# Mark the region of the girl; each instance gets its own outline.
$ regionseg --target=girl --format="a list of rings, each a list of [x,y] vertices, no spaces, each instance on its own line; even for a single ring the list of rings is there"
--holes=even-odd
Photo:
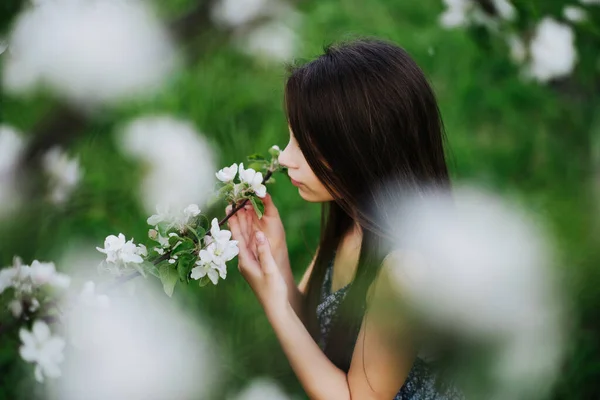
[[[294,282],[287,251],[284,227],[270,196],[265,197],[265,213],[260,221],[250,207],[241,210],[228,221],[234,238],[239,241],[239,269],[261,303],[287,357],[301,384],[311,399],[452,399],[461,397],[457,391],[448,387],[438,391],[434,375],[418,355],[406,320],[398,309],[390,312],[388,269],[391,265],[390,227],[385,225],[383,204],[393,202],[399,186],[404,191],[423,191],[425,187],[448,188],[449,180],[443,149],[443,129],[435,97],[423,73],[404,50],[393,44],[377,40],[360,40],[328,48],[315,60],[292,70],[285,87],[285,106],[291,139],[278,158],[304,200],[323,204],[321,238],[317,253],[298,286]]]

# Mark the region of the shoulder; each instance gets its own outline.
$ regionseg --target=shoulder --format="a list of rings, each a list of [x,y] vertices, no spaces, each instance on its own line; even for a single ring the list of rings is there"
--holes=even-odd
[[[405,250],[394,250],[385,256],[380,267],[378,274],[367,292],[367,307],[374,320],[382,322],[386,325],[391,324],[394,330],[400,329],[409,317],[407,306],[408,297],[416,282],[421,280],[426,267],[423,257],[416,253]]]

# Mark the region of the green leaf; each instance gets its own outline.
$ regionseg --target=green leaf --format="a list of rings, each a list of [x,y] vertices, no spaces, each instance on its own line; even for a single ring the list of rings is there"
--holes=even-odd
[[[161,236],[166,237],[168,232],[168,223],[166,222],[160,222],[156,227]]]
[[[234,187],[234,184],[230,182],[226,184],[218,190],[218,192],[217,197],[221,197],[225,196],[229,193],[233,191]]]
[[[261,219],[264,213],[264,204],[260,198],[253,196],[249,198],[255,211],[259,219]]]
[[[193,249],[195,248],[195,243],[192,238],[186,237],[184,237],[180,239],[181,243],[177,247],[172,250],[172,255],[188,252]]]
[[[275,178],[271,176],[265,183],[266,184],[272,184],[276,183],[276,182]]]
[[[261,155],[257,153],[256,153],[247,157],[248,161],[264,161],[267,159]]]
[[[178,274],[180,280],[187,283],[189,279],[189,274],[194,265],[197,258],[192,254],[183,254],[178,258],[177,269]]]
[[[261,161],[257,162],[253,162],[247,167],[255,170],[258,171],[266,169],[268,163],[265,161]]]
[[[178,274],[176,269],[172,265],[168,263],[163,264],[159,265],[159,276],[161,281],[163,285],[163,288],[166,294],[171,298],[176,284],[178,280]]]
[[[198,280],[198,282],[200,287],[203,287],[207,285],[210,281],[211,280],[207,277],[209,276],[205,276]]]
[[[198,226],[196,229],[196,233],[200,238],[204,238],[205,235],[206,237],[206,231],[202,226]]]

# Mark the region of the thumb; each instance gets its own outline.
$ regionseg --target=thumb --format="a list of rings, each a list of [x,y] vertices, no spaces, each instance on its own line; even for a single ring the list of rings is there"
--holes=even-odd
[[[262,231],[256,231],[255,236],[257,247],[258,258],[262,269],[264,273],[268,275],[277,272],[278,270],[276,263],[272,255],[269,242],[266,237]]]

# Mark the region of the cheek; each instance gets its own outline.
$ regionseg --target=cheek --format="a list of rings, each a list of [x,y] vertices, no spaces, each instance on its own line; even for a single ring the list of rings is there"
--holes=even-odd
[[[313,202],[324,202],[333,200],[333,198],[325,186],[314,175],[313,179],[307,180],[307,183],[303,186],[299,187],[299,193],[305,200]]]

